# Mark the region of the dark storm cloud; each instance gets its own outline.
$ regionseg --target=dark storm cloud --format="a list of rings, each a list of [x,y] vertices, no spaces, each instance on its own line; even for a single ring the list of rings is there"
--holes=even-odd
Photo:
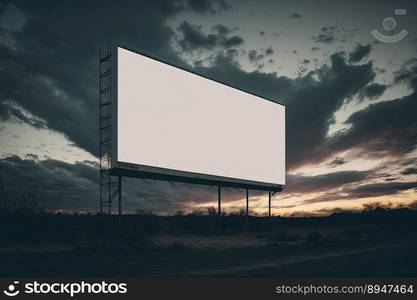
[[[245,90],[280,101],[281,95],[285,95],[289,90],[292,85],[292,80],[286,77],[277,77],[275,73],[264,73],[256,71],[252,72],[246,72],[241,70],[237,62],[226,56],[220,55],[215,58],[213,65],[209,67],[199,66],[195,69],[196,72],[212,78],[217,78],[217,80],[224,82],[233,86],[239,87]]]
[[[98,179],[98,172],[97,163],[88,161],[71,164],[60,161],[50,159],[41,161],[37,161],[29,159],[22,159],[16,156],[7,157],[0,160],[0,183],[7,192],[9,198],[18,197],[20,191],[28,190],[45,191],[44,197],[42,205],[49,207],[59,203],[62,207],[73,208],[75,204],[80,209],[96,207],[97,203]]]
[[[411,158],[407,159],[400,159],[402,160],[398,162],[398,165],[405,166],[411,165],[415,165],[416,159],[417,158]]]
[[[417,182],[393,182],[387,182],[367,184],[360,185],[356,187],[351,186],[342,188],[340,193],[337,191],[329,191],[325,194],[314,198],[303,201],[303,203],[307,204],[330,201],[345,200],[354,200],[375,197],[387,196],[394,195],[406,190],[415,189],[415,192],[417,187]]]
[[[353,114],[347,119],[346,124],[351,125],[349,129],[344,130],[338,133],[332,138],[323,139],[316,152],[310,150],[310,161],[317,161],[330,155],[334,155],[347,150],[351,150],[351,156],[356,157],[363,156],[369,158],[376,158],[401,156],[414,150],[417,145],[417,118],[415,118],[415,111],[417,111],[417,93],[413,92],[412,94],[398,99],[373,104],[364,109]],[[401,82],[406,82],[413,88],[416,81],[416,76],[417,72],[412,72],[413,68],[408,64],[399,74]],[[374,71],[370,71],[369,83],[375,75]],[[361,65],[362,67],[370,64]],[[363,74],[357,76],[363,76]]]
[[[346,184],[357,182],[358,183],[365,180],[369,177],[371,173],[366,171],[341,171],[314,176],[309,176],[287,175],[288,182],[285,189],[285,193],[294,193],[298,194],[320,192],[340,187]]]
[[[226,49],[234,47],[241,46],[244,42],[242,38],[238,36],[227,37],[231,30],[223,25],[218,25],[214,27],[215,33],[206,34],[202,31],[201,26],[193,25],[184,20],[178,28],[182,35],[182,37],[178,41],[178,43],[184,51],[190,51],[202,49],[205,50],[211,50],[216,47],[222,48]]]
[[[12,156],[0,159],[0,192],[5,191],[6,195],[0,195],[1,198],[6,197],[11,200],[19,199],[21,193],[26,191],[42,195],[41,206],[49,209],[64,208],[62,209],[97,211],[98,201],[99,165],[95,162],[88,161],[69,163],[52,159],[41,160],[35,155],[27,155],[27,159],[22,159],[17,156]],[[201,206],[204,211],[207,207],[216,205],[217,189],[205,186],[147,180],[125,178],[123,184],[123,212],[135,212],[139,209],[147,211],[152,211],[159,214],[172,214],[177,210],[181,209],[185,210],[196,204]],[[224,203],[243,198],[244,190],[228,189],[222,189]]]
[[[370,158],[395,157],[398,161],[404,155],[416,149],[417,143],[417,120],[415,112],[417,111],[417,60],[410,60],[404,64],[398,72],[395,72],[396,79],[395,83],[405,83],[415,90],[411,94],[398,99],[376,103],[370,105],[364,109],[354,113],[344,122],[351,127],[337,134],[324,145],[322,151],[328,154],[351,150],[355,156],[362,156]],[[405,160],[405,164],[412,163],[408,160]]]
[[[347,30],[341,26],[339,25],[334,25],[332,26],[323,27],[320,29],[320,33],[311,37],[314,42],[319,43],[328,44],[332,44],[335,42],[346,42],[348,38],[353,36],[353,35],[357,30],[358,29]]]
[[[353,198],[357,199],[364,198],[384,196],[396,194],[402,191],[407,190],[414,188],[417,188],[417,182],[390,182],[388,183],[379,183],[363,185],[349,191],[347,198]]]
[[[258,54],[256,50],[250,50],[248,53],[248,57],[251,62],[257,62],[263,59],[264,57],[264,55],[262,54]]]
[[[302,15],[296,12],[295,12],[291,14],[290,13],[289,17],[295,19],[303,17],[302,16]]]
[[[98,166],[97,162],[84,161],[73,164],[51,159],[39,160],[36,155],[28,155],[26,160],[16,156],[12,156],[0,159],[0,182],[1,190],[7,194],[1,196],[13,200],[18,200],[22,192],[27,191],[43,195],[39,204],[47,209],[64,208],[62,209],[87,210],[96,211],[98,203]],[[160,213],[172,213],[193,203],[204,203],[208,206],[215,205],[216,192],[205,187],[197,186],[190,187],[184,184],[171,184],[166,182],[150,181],[145,182],[137,179],[127,179],[123,184],[124,212],[134,212],[139,208]],[[225,202],[236,199],[239,194],[234,195],[229,193],[229,197]]]
[[[404,82],[409,86],[416,91],[417,91],[417,58],[413,58],[405,62],[402,66],[400,70],[394,73],[396,83]]]
[[[7,30],[14,31],[20,31],[23,27],[25,23],[27,18],[24,12],[19,9],[11,3],[7,4],[4,4],[0,3],[0,28],[3,28]]]
[[[417,145],[417,119],[415,113],[417,110],[417,92],[412,93],[412,94],[399,99],[372,104],[366,108],[353,114],[347,119],[346,123],[352,126],[347,131],[343,131],[330,141],[330,151],[339,152],[350,149],[355,149],[357,156],[362,155],[366,157],[377,158],[392,156],[401,156],[414,150]]]
[[[218,24],[212,27],[213,30],[218,32],[219,34],[224,36],[229,34],[230,32],[231,34],[231,30],[230,28],[226,26],[221,24]]]
[[[319,43],[324,43],[329,44],[335,41],[336,40],[335,35],[336,34],[335,32],[337,28],[336,26],[331,26],[327,27],[322,27],[319,34],[315,36],[312,37],[313,41]]]
[[[366,45],[364,45],[358,44],[350,54],[349,59],[350,62],[355,63],[359,62],[370,54],[372,47],[370,44]]]
[[[29,153],[30,154],[26,154],[25,157],[31,160],[38,160],[39,158],[37,155]]]
[[[0,102],[0,120],[4,121],[8,121],[21,122],[29,125],[37,129],[46,129],[47,127],[45,123],[43,121],[33,117],[28,116],[21,112],[20,110],[9,103],[5,102]]]
[[[373,83],[364,88],[359,94],[359,100],[363,100],[366,98],[371,99],[375,99],[382,95],[385,91],[387,87],[386,85],[375,83]]]
[[[187,5],[194,11],[203,14],[216,14],[222,12],[222,11],[230,9],[231,7],[226,1],[222,0],[187,0]]]
[[[240,52],[236,49],[232,48],[225,51],[226,56],[233,58],[231,59],[236,59],[239,53]]]
[[[333,120],[333,113],[342,105],[345,100],[354,95],[370,82],[372,81],[375,75],[371,64],[355,65],[355,66],[347,64],[343,53],[337,53],[330,56],[330,65],[325,65],[317,71],[318,80],[312,78],[313,73],[309,73],[303,77],[296,80],[296,88],[288,100],[287,119],[287,125],[289,129],[287,143],[287,149],[292,149],[287,161],[290,168],[294,168],[306,164],[314,162],[319,162],[328,156],[320,149],[327,139],[326,137],[329,126]],[[305,155],[307,149],[309,155]]]
[[[417,174],[417,168],[408,168],[404,170],[399,173],[403,175],[408,175]]]
[[[335,159],[328,164],[331,167],[336,167],[344,164],[347,162],[343,159],[345,158],[340,157],[336,157]]]
[[[271,46],[269,47],[261,50],[261,53],[259,53],[255,50],[250,50],[248,53],[248,58],[250,62],[255,63],[256,66],[260,66],[262,65],[258,63],[261,61],[267,56],[273,55],[274,53],[274,51],[272,47]]]
[[[98,49],[104,46],[107,40],[124,43],[177,64],[182,64],[168,44],[173,34],[172,30],[164,25],[166,20],[178,12],[179,8],[167,1],[124,1],[122,11],[118,3],[107,1],[66,1],[62,2],[52,1],[15,1],[14,4],[29,17],[20,32],[7,32],[8,38],[13,38],[13,47],[6,43],[0,43],[0,79],[2,83],[0,94],[0,102],[6,100],[15,102],[36,116],[46,121],[49,128],[63,133],[77,145],[96,155],[98,151],[97,135],[98,117],[97,97]]]

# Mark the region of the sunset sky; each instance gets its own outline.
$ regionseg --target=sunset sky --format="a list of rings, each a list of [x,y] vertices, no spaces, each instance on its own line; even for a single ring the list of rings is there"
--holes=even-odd
[[[285,104],[287,113],[287,184],[283,192],[275,194],[273,200],[273,214],[278,215],[329,214],[336,211],[361,209],[365,203],[377,202],[417,206],[417,7],[414,1],[233,1],[229,0],[139,1],[52,1],[0,1],[0,184],[5,198],[12,199],[22,197],[22,193],[33,190],[45,208],[55,210],[96,212],[98,208],[98,51],[108,41],[124,44],[179,66]],[[149,211],[159,214],[170,214],[180,210],[187,212],[216,205],[217,189],[199,185],[127,179],[123,184],[124,212]],[[223,207],[228,212],[241,210],[245,204],[245,190],[224,189]],[[251,190],[251,211],[262,214],[267,212],[267,194]],[[394,35],[404,29],[409,32],[405,38],[394,43],[379,42],[371,33],[374,28],[387,35]],[[393,17],[397,23],[396,28],[387,33],[381,23],[387,17]],[[395,15],[395,9],[406,9],[406,15]]]

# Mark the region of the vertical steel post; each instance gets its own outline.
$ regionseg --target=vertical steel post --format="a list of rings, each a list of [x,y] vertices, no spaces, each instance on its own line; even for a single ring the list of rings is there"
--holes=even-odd
[[[271,216],[271,191],[269,191],[269,213],[268,214],[270,218]]]
[[[249,191],[250,190],[246,189],[246,224],[248,224],[249,216]]]
[[[122,182],[121,176],[118,176],[118,215],[119,225],[121,224],[122,210],[122,206],[121,202],[122,198],[122,189],[121,184],[122,186],[121,180]]]
[[[220,218],[221,214],[221,186],[218,186],[218,215]]]
[[[108,175],[108,214],[111,215],[111,199],[112,201],[111,192],[111,177],[112,176]]]
[[[218,208],[217,225],[217,230],[218,232],[221,228],[221,213],[222,215],[221,206],[221,187],[219,184],[218,189]]]

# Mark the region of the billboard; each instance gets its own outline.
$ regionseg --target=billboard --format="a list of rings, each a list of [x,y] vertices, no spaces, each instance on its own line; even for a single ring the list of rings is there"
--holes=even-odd
[[[113,174],[138,177],[174,180],[189,182],[258,188],[268,190],[279,190],[285,183],[285,106],[201,76],[122,47],[115,47],[114,83],[112,125],[112,164]]]

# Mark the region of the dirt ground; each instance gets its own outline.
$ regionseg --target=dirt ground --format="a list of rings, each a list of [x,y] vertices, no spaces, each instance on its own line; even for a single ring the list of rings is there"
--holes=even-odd
[[[417,277],[417,234],[407,222],[404,226],[392,227],[389,223],[345,224],[336,224],[342,222],[321,222],[310,223],[305,220],[294,222],[275,220],[252,220],[253,227],[209,232],[201,229],[195,232],[196,221],[192,219],[168,220],[176,225],[157,219],[158,225],[145,223],[121,231],[103,232],[101,225],[88,219],[66,219],[53,218],[48,220],[42,219],[34,219],[32,226],[17,225],[13,227],[2,227],[2,238],[0,242],[0,277],[71,277],[107,276],[112,277],[381,277]],[[187,224],[192,221],[192,230],[187,230],[178,223]]]

